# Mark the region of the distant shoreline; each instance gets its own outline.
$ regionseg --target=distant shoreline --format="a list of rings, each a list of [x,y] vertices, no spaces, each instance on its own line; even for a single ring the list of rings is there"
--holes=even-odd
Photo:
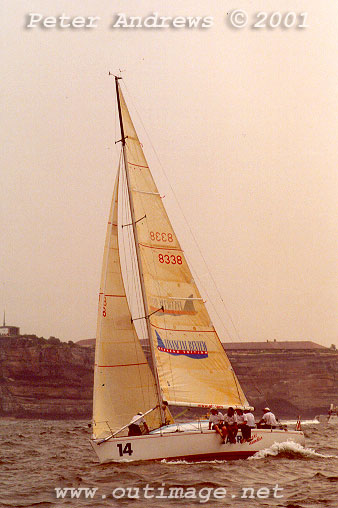
[[[95,347],[84,347],[71,341],[64,343],[53,337],[48,340],[34,336],[19,336],[0,338],[0,418],[55,420],[92,420],[93,375]],[[311,419],[320,414],[326,414],[331,403],[338,405],[338,352],[308,342],[304,343],[293,343],[289,348],[287,342],[255,343],[250,349],[250,344],[237,346],[237,343],[224,345],[235,372],[250,404],[255,407],[255,418],[260,417],[263,408],[268,405],[279,419],[297,419],[298,415],[303,419]],[[205,408],[190,408],[185,414],[188,419],[198,418],[207,413]],[[186,408],[172,408],[174,416]]]

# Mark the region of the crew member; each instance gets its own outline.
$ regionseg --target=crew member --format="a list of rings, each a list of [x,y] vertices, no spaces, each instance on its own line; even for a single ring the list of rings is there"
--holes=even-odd
[[[221,436],[223,444],[225,443],[226,433],[226,429],[224,426],[223,421],[224,417],[222,413],[217,410],[216,406],[212,406],[211,409],[211,414],[209,418],[209,431],[211,428],[214,430]]]
[[[138,412],[137,415],[134,416],[130,422],[128,426],[129,431],[128,432],[128,436],[138,436],[143,434],[141,426],[143,425],[144,428],[147,434],[149,433],[149,429],[145,420],[142,412]]]
[[[246,424],[248,428],[247,432],[248,436],[246,439],[247,441],[251,441],[251,430],[256,427],[255,419],[250,407],[246,407],[245,409],[244,407],[244,412],[243,417]]]
[[[271,429],[275,428],[278,424],[275,415],[271,412],[270,408],[267,407],[263,409],[264,413],[261,419],[258,423],[256,428],[262,428]]]
[[[246,421],[245,416],[243,413],[242,409],[238,408],[234,411],[236,412],[236,417],[238,429],[241,430],[242,436],[241,442],[249,441],[251,437],[251,430],[247,423],[247,419]]]
[[[224,417],[224,424],[226,428],[226,430],[230,443],[236,444],[236,436],[238,432],[238,429],[236,417],[233,407],[229,407],[227,413]]]
[[[256,427],[255,418],[252,412],[252,408],[248,407],[247,407],[245,408],[244,409],[244,420],[245,420],[247,424],[251,429]],[[254,408],[253,409],[254,411]]]

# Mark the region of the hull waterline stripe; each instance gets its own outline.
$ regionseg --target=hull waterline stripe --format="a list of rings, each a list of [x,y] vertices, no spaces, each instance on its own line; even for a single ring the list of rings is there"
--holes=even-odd
[[[254,455],[258,451],[232,451],[234,452],[228,451],[230,452],[212,453],[201,454],[191,455],[186,455],[166,457],[162,457],[149,459],[145,459],[141,458],[128,460],[129,459],[120,460],[108,459],[107,461],[103,461],[100,463],[107,463],[111,462],[120,463],[131,463],[135,460],[136,461],[148,462],[153,461],[153,462],[162,461],[171,461],[184,460],[188,462],[195,462],[215,460],[235,460],[244,459]]]

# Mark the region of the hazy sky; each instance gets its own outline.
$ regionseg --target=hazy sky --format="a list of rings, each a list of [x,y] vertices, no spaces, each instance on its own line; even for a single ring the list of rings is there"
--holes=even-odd
[[[218,303],[228,334],[220,329],[222,340],[313,340],[324,345],[338,344],[338,246],[337,223],[338,183],[337,163],[338,3],[332,0],[189,1],[131,0],[110,1],[2,0],[1,5],[1,134],[2,138],[0,202],[1,210],[1,235],[0,310],[6,309],[7,324],[21,326],[21,332],[76,340],[95,336],[98,291],[105,231],[117,161],[114,83],[107,73],[122,70],[127,89],[126,100],[134,105],[156,150],[155,154],[136,114],[135,123],[155,177],[183,246],[209,292],[214,293],[188,230],[184,229],[168,180],[173,188],[234,324]],[[212,16],[214,25],[209,28],[111,28],[115,13],[145,17],[154,12],[164,16]],[[24,28],[31,11],[46,16],[99,16],[98,28]],[[307,28],[252,28],[259,11],[279,11],[307,12]],[[243,28],[230,28],[228,12],[242,8],[248,13],[248,25]],[[297,15],[297,25],[305,18]]]

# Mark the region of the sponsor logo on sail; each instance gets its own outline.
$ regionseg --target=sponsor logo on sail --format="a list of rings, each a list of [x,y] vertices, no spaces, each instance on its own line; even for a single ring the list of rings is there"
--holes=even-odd
[[[167,353],[174,356],[183,356],[188,357],[194,359],[200,359],[207,358],[208,356],[207,346],[205,341],[196,341],[178,340],[174,340],[162,339],[157,331],[155,330],[157,341],[157,349],[161,352]]]
[[[198,312],[195,309],[193,301],[193,295],[191,295],[185,300],[180,300],[161,298],[152,297],[150,300],[150,311],[153,312],[163,307],[163,311],[161,315],[181,316],[182,315],[194,315]]]

